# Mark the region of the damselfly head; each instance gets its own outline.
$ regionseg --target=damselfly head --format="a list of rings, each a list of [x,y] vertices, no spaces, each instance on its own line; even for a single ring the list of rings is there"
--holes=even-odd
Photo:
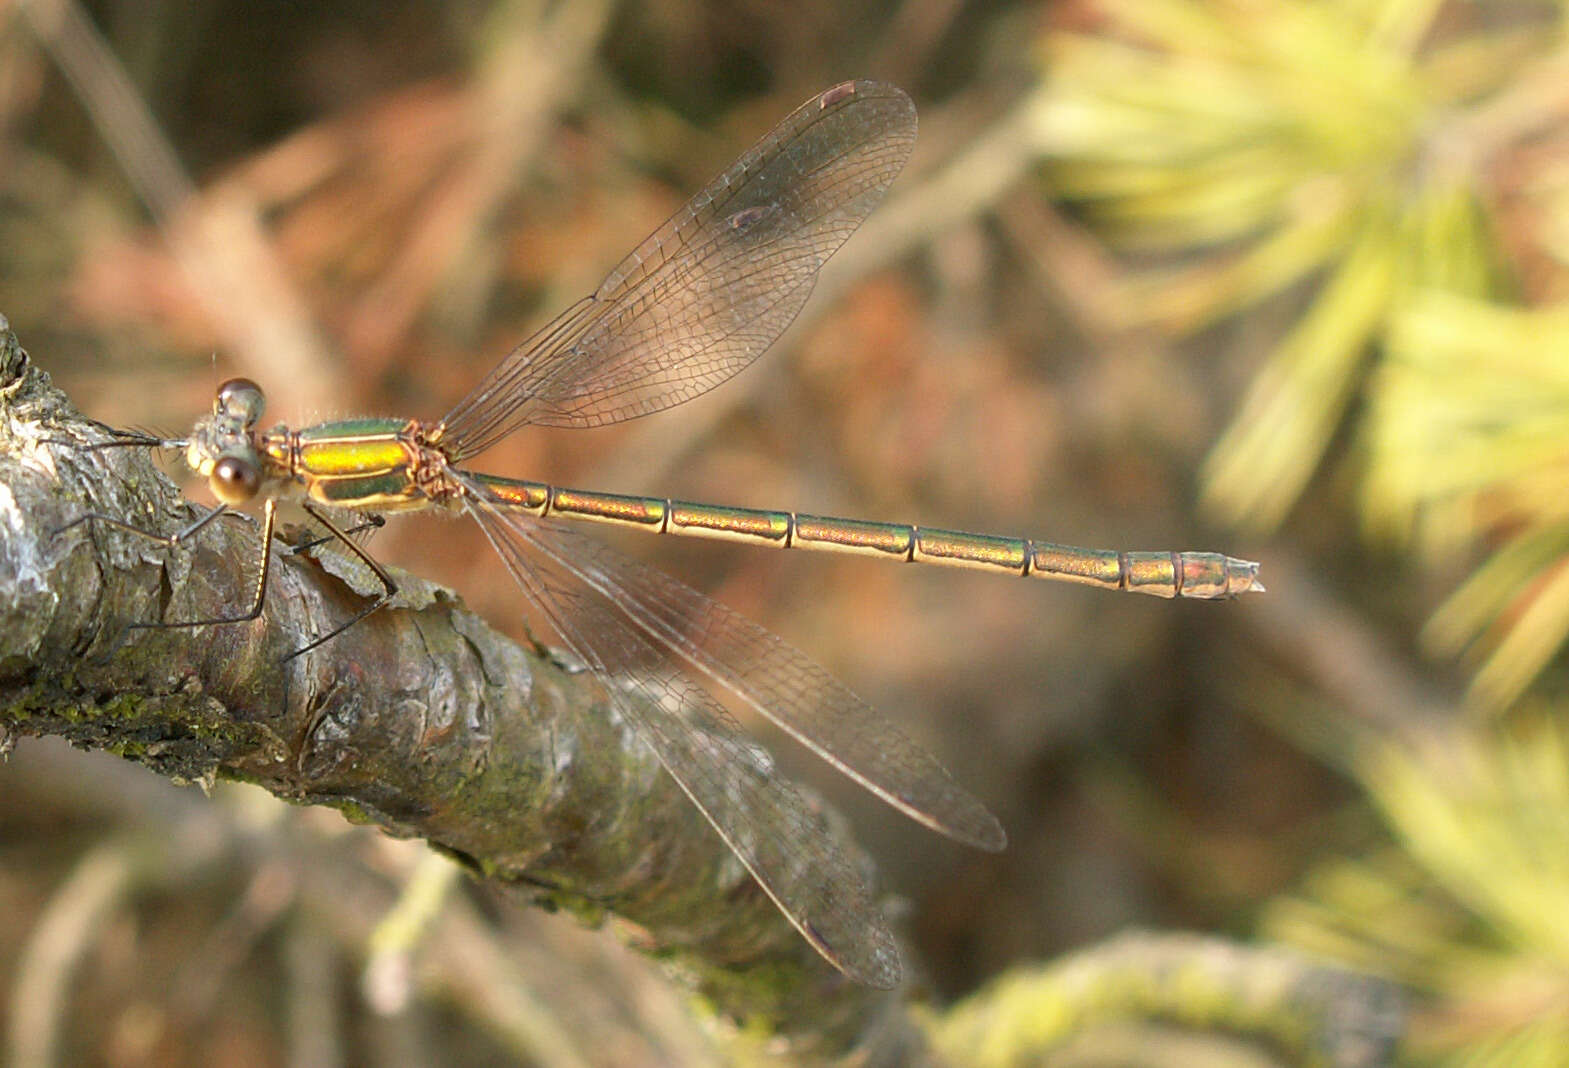
[[[263,479],[263,465],[255,439],[254,428],[264,409],[264,396],[259,386],[248,378],[234,378],[223,383],[217,391],[212,412],[196,424],[186,444],[186,460],[191,469],[208,479],[210,488],[216,498],[227,504],[238,505],[250,500],[259,492]]]

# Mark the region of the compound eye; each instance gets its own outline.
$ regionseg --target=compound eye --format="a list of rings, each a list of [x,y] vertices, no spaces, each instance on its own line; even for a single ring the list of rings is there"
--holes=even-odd
[[[255,465],[233,456],[220,458],[215,464],[209,477],[210,488],[215,496],[225,504],[236,505],[244,503],[255,497],[260,487],[260,475]]]
[[[220,413],[239,418],[248,426],[253,425],[261,416],[265,402],[263,391],[255,382],[246,378],[233,378],[223,383],[218,390],[215,402],[215,410]]]

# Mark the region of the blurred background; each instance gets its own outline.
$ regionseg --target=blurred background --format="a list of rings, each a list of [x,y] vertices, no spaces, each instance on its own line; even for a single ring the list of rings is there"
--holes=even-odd
[[[923,123],[914,162],[828,270],[798,324],[754,367],[696,402],[612,429],[524,432],[483,456],[483,470],[575,486],[979,530],[1099,547],[1218,550],[1261,561],[1268,594],[1229,604],[1165,602],[977,574],[661,538],[622,544],[802,647],[932,750],[1007,826],[1008,852],[983,857],[922,830],[759,728],[786,766],[845,811],[876,861],[933,996],[956,1000],[1012,968],[1079,952],[1131,927],[1206,932],[1257,945],[1284,944],[1404,983],[1417,1006],[1401,1042],[1410,1063],[1561,1063],[1569,1043],[1569,735],[1561,647],[1569,628],[1569,4],[1499,0],[971,0],[343,3],[0,0],[0,315],[89,416],[182,434],[224,378],[245,374],[269,391],[269,421],[393,413],[435,419],[530,331],[594,287],[622,255],[803,99],[847,77],[876,77],[909,90]],[[460,888],[439,895],[447,966],[417,936],[389,951],[382,919],[404,888],[442,885],[420,850],[229,785],[207,800],[108,756],[24,741],[0,774],[0,978],[15,1057],[52,1028],[62,1063],[704,1063],[713,1037],[655,971],[615,939]],[[453,586],[490,622],[521,636],[521,600],[469,525],[413,516],[376,534],[377,556]]]

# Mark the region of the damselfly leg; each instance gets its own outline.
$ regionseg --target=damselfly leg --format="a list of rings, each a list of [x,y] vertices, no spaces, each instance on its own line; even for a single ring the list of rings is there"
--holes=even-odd
[[[390,602],[399,589],[389,572],[353,539],[353,535],[385,525],[380,515],[365,515],[346,530],[312,502],[302,499],[301,506],[324,533],[314,533],[288,550],[293,554],[307,553],[329,542],[339,542],[374,575],[383,589],[348,619],[280,659],[285,663],[330,641]],[[187,620],[130,622],[105,656],[113,656],[135,630],[183,629],[251,622],[260,617],[265,605],[267,584],[271,572],[278,497],[269,497],[264,502],[260,557],[248,606],[240,613]],[[89,512],[75,518],[50,533],[56,539],[75,528],[95,523],[175,549],[187,543],[215,521],[226,515],[243,519],[243,514],[232,510],[228,496],[172,534],[150,530],[105,513]],[[184,447],[187,441],[167,439],[139,431],[109,430],[114,439],[84,444],[62,441],[52,443],[74,446],[87,451],[119,447]],[[250,483],[247,473],[227,468],[221,473],[214,472],[213,479],[235,482],[239,488],[230,491],[229,497]]]

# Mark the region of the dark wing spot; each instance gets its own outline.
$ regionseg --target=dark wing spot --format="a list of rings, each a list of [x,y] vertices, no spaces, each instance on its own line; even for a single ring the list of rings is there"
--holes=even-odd
[[[824,110],[855,94],[856,89],[854,81],[845,81],[823,92],[819,98],[819,108]]]
[[[748,230],[773,213],[776,209],[776,205],[762,205],[746,208],[731,215],[726,221],[726,226],[730,229],[736,231]]]

